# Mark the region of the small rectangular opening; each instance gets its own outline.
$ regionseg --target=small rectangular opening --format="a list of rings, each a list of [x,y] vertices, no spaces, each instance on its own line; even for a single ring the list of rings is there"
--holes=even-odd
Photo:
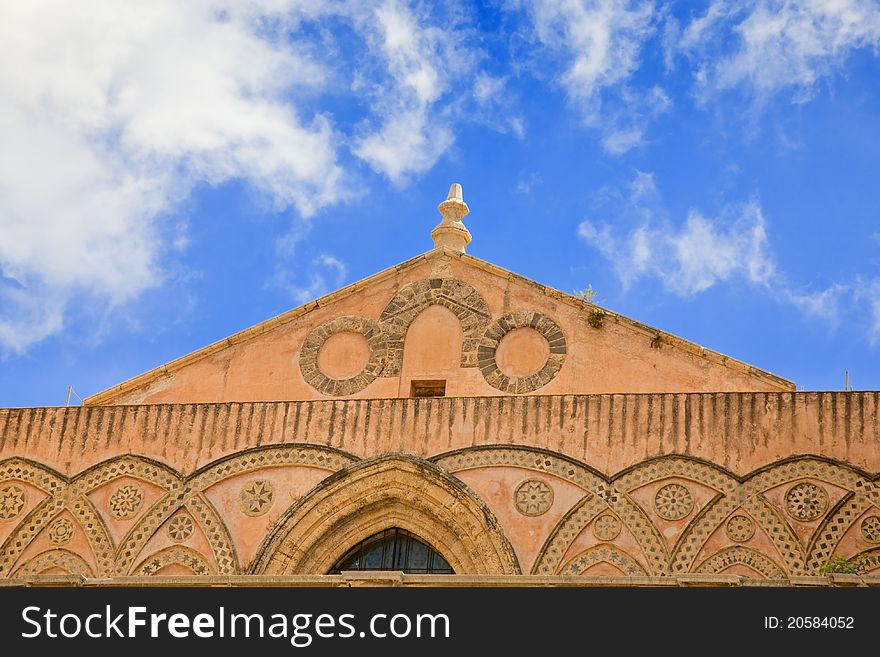
[[[444,397],[446,390],[446,380],[413,380],[411,383],[411,397],[417,398],[420,397]]]

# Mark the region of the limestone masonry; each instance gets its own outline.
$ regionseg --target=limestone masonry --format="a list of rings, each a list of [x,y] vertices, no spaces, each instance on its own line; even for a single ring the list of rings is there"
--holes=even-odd
[[[461,220],[470,212],[456,184],[440,208],[433,250],[88,398],[81,408],[0,409],[0,578],[10,583],[57,582],[94,584],[226,582],[276,584],[635,584],[880,584],[880,392],[796,392],[792,382],[501,269],[465,253],[472,237]]]

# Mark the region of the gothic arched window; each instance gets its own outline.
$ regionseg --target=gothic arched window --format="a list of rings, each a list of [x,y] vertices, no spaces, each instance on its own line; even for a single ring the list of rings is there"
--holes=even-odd
[[[372,570],[392,570],[415,574],[454,574],[452,567],[440,554],[413,534],[397,528],[391,528],[364,540],[351,549],[331,570],[331,574],[337,574],[343,571]]]

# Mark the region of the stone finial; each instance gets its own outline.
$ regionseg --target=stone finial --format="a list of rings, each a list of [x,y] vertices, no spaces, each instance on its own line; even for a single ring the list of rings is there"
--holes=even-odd
[[[472,236],[462,222],[463,217],[469,213],[469,209],[462,197],[462,188],[460,184],[456,183],[451,185],[447,199],[441,203],[438,207],[443,219],[433,230],[431,234],[436,248],[446,247],[459,252],[465,252],[467,244],[471,242]]]

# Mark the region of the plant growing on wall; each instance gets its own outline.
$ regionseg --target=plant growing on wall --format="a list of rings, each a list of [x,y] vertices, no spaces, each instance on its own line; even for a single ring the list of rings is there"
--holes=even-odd
[[[598,293],[593,289],[591,284],[589,284],[585,290],[575,290],[572,294],[576,297],[587,302],[592,303],[597,299]]]
[[[860,559],[839,557],[833,555],[825,565],[820,568],[820,573],[827,574],[835,573],[852,574],[860,574],[862,566]]]
[[[592,284],[588,284],[587,288],[583,290],[575,290],[572,295],[582,300],[592,304],[598,299],[598,292],[592,288]],[[606,312],[599,308],[594,308],[589,314],[587,318],[588,324],[593,328],[598,329],[602,327]]]
[[[600,309],[595,309],[589,313],[587,320],[588,324],[593,328],[598,329],[602,327],[606,312]]]

